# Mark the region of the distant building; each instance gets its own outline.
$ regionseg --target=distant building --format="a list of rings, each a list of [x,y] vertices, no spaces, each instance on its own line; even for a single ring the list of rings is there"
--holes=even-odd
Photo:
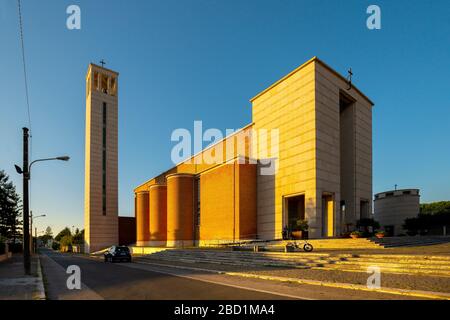
[[[396,235],[403,234],[406,232],[402,227],[406,218],[416,218],[420,211],[420,200],[419,189],[403,189],[401,190],[392,190],[376,194],[374,201],[374,219],[379,222],[382,228],[390,235]]]
[[[136,243],[136,221],[135,217],[120,216],[118,217],[119,227],[119,240],[118,244],[121,245],[128,245]]]

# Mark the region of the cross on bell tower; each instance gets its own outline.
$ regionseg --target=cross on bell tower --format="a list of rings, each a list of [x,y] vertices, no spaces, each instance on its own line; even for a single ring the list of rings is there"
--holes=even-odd
[[[100,64],[102,65],[102,69],[106,63],[103,58],[100,62]]]

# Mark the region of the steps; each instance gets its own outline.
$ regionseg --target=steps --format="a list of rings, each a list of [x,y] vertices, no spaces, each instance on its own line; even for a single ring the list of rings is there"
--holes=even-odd
[[[380,239],[376,238],[370,238],[369,240],[373,243],[377,244],[385,248],[399,247],[416,246],[424,246],[445,243],[450,243],[450,237],[438,236],[416,236],[414,237],[388,237]]]
[[[316,239],[308,240],[308,243],[312,244],[315,249],[381,249],[384,248],[377,243],[373,242],[368,239],[364,238],[350,239],[352,238],[347,238],[343,239]],[[281,248],[281,251],[284,251],[284,248],[287,243],[293,241],[273,241],[269,242],[265,245],[269,250],[272,249]],[[303,241],[299,240],[298,242],[303,246]]]
[[[249,269],[268,266],[275,267],[342,271],[353,272],[367,272],[367,268],[371,266],[376,266],[380,268],[381,272],[399,274],[406,274],[450,277],[450,256],[403,255],[389,254],[363,254],[359,255],[353,254],[325,253],[312,253],[296,252],[292,253],[270,252],[258,252],[219,250],[197,249],[171,249],[173,250],[161,251],[135,258],[136,261],[149,262],[159,262],[163,261],[188,263],[197,264],[202,263],[223,265],[240,266],[248,267]]]
[[[355,239],[349,238],[332,238],[328,239],[312,239],[307,241],[317,249],[382,249],[382,246],[365,238],[359,238]],[[236,247],[236,246],[244,248],[252,248],[257,245],[275,249],[283,248],[282,251],[284,251],[284,246],[289,242],[293,242],[290,240],[245,240],[235,243],[218,243],[213,241],[208,244],[205,242],[201,247],[223,248]],[[297,240],[297,242],[303,244],[304,240]]]

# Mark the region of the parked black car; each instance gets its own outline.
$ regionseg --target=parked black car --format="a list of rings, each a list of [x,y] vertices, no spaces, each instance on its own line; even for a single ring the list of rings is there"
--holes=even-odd
[[[124,261],[131,262],[132,258],[131,259],[131,254],[129,248],[126,246],[111,246],[104,254],[104,261],[107,262]]]

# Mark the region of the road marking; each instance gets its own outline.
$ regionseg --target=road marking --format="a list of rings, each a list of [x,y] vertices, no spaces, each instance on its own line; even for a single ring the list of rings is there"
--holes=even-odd
[[[312,298],[299,296],[276,292],[260,289],[253,288],[242,286],[231,284],[223,283],[218,281],[210,280],[203,279],[191,276],[178,274],[172,272],[159,270],[157,269],[150,268],[146,270],[178,277],[185,278],[193,280],[225,286],[246,290],[259,292],[268,294],[273,295],[281,296],[295,299],[308,300],[317,300]],[[121,265],[126,267],[133,268],[132,266],[128,265]],[[149,264],[147,263],[135,263],[138,264]]]

